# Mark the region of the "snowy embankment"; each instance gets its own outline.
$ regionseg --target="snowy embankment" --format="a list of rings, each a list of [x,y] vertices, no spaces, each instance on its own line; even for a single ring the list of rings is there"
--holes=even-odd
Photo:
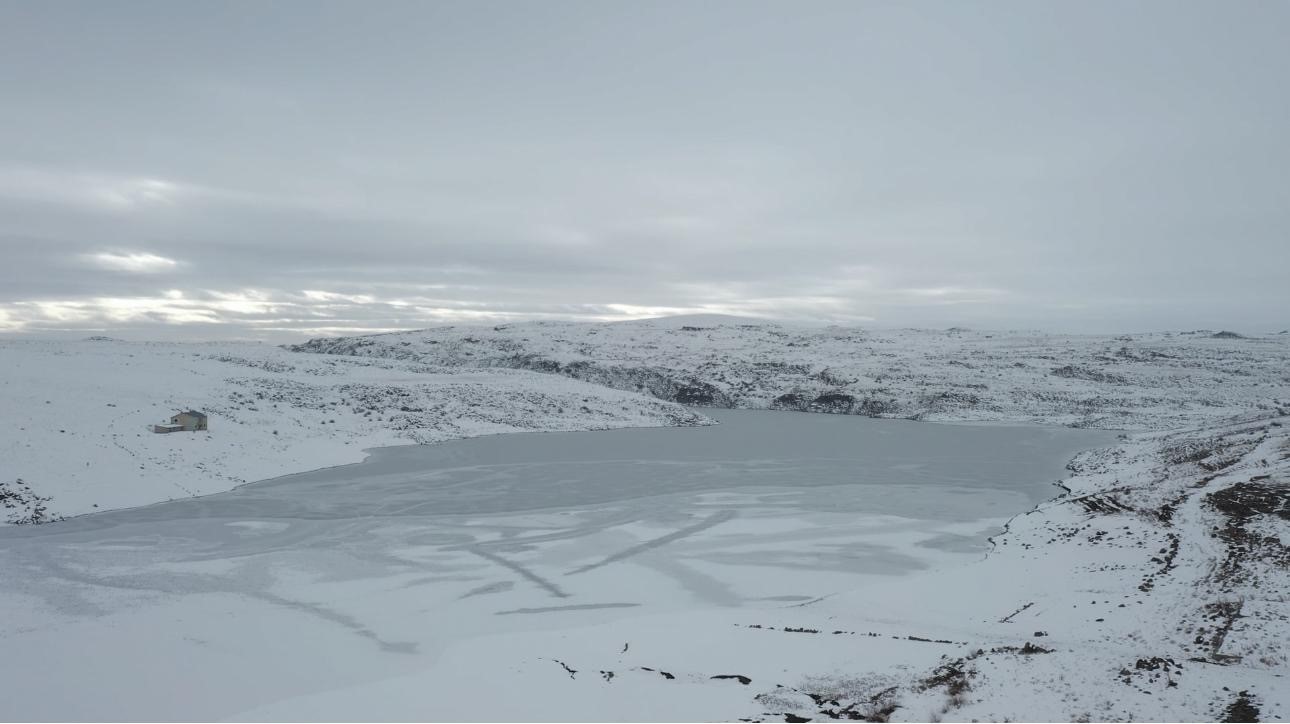
[[[839,623],[897,621],[903,611],[918,610],[911,622],[932,627],[934,637],[960,641],[930,667],[894,676],[839,677],[817,670],[818,677],[785,682],[796,692],[770,691],[763,714],[790,712],[818,719],[837,705],[815,703],[811,695],[835,699],[853,710],[891,709],[892,719],[1017,720],[1198,720],[1259,715],[1262,720],[1282,720],[1290,714],[1290,622],[1285,615],[1290,556],[1290,417],[1251,416],[1240,421],[1141,437],[1118,447],[1081,454],[1071,465],[1070,492],[1014,520],[983,563],[896,584],[889,590],[852,593],[790,618],[796,626],[835,628]],[[853,671],[866,669],[861,654]]]
[[[942,421],[987,420],[1132,430],[1168,430],[1255,410],[1272,410],[1290,403],[1290,333],[1251,338],[1221,332],[1159,333],[1112,336],[1065,336],[1023,332],[980,332],[968,330],[880,330],[796,327],[739,318],[702,317],[601,324],[544,322],[496,326],[457,326],[370,336],[314,340],[292,348],[300,351],[407,360],[453,367],[527,369],[564,376],[689,404],[758,409],[786,409]]]
[[[576,381],[520,371],[441,369],[400,361],[295,354],[266,345],[131,343],[103,339],[66,342],[0,341],[0,492],[5,523],[47,519],[224,491],[248,481],[362,460],[366,448],[520,431],[591,430],[619,427],[704,424],[703,416],[675,404]],[[149,428],[190,407],[210,414],[210,432],[155,434]]]

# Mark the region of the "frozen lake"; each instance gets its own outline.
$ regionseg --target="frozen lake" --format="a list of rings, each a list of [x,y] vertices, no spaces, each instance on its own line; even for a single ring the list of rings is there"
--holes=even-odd
[[[448,648],[477,637],[591,625],[627,617],[700,609],[781,607],[880,582],[884,578],[978,558],[1003,521],[1054,495],[1066,461],[1078,451],[1111,442],[1115,433],[1057,428],[930,424],[798,413],[716,410],[720,426],[494,436],[441,444],[377,449],[365,462],[259,482],[222,494],[88,516],[49,526],[0,529],[0,633],[11,656],[0,657],[0,679],[25,695],[6,700],[8,718],[223,718],[296,697],[426,669]],[[129,651],[130,668],[95,651]],[[268,711],[271,718],[291,716],[291,706]],[[64,697],[70,678],[84,696]],[[182,677],[173,668],[178,656],[186,663]]]
[[[970,520],[1014,514],[1055,494],[1052,483],[1063,476],[1063,465],[1075,452],[1114,440],[1106,431],[1046,427],[930,424],[847,416],[742,410],[712,410],[707,413],[723,424],[701,428],[650,428],[589,432],[499,435],[426,446],[375,448],[365,462],[282,477],[219,494],[81,518],[50,528],[24,530],[33,534],[66,534],[70,531],[208,518],[313,519],[337,520],[498,514],[616,504],[635,499],[723,490],[776,489],[802,508],[893,515],[932,520]]]

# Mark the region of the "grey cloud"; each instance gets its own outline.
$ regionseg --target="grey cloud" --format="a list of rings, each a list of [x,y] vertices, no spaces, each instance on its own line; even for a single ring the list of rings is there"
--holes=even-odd
[[[612,318],[655,311],[714,311],[885,325],[1023,326],[1076,331],[1287,326],[1290,210],[1290,100],[1279,75],[1290,59],[1281,31],[1290,15],[1287,5],[1187,1],[1122,4],[767,2],[645,3],[344,2],[179,4],[160,2],[0,4],[0,135],[17,141],[0,148],[0,331],[40,334],[95,328],[133,335],[291,339],[323,329],[388,329],[463,320],[535,317]],[[154,255],[177,261],[174,266],[86,263],[101,254]]]

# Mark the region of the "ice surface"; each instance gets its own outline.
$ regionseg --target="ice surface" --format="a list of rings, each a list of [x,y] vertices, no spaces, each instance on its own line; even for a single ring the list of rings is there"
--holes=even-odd
[[[708,413],[725,424],[703,428],[654,428],[607,431],[598,434],[564,433],[490,436],[427,446],[401,446],[373,449],[367,461],[263,481],[226,493],[98,515],[67,523],[62,529],[184,519],[237,517],[335,519],[453,515],[486,515],[544,509],[567,509],[670,494],[753,488],[782,489],[773,504],[786,508],[893,515],[920,519],[967,520],[1010,515],[1055,494],[1052,482],[1062,476],[1061,463],[1080,450],[1111,442],[1115,436],[1104,431],[1048,427],[943,425],[785,412],[715,410]]]
[[[556,681],[565,676],[555,663],[536,663],[533,648],[509,648],[511,637],[683,612],[689,626],[703,623],[703,610],[774,609],[866,587],[890,578],[979,558],[987,533],[1054,492],[1051,484],[1074,451],[1111,441],[1111,432],[1059,428],[937,425],[794,413],[717,411],[720,427],[492,436],[428,446],[377,449],[366,462],[254,483],[226,493],[77,518],[50,526],[0,528],[0,610],[8,657],[0,657],[0,681],[25,695],[6,701],[8,718],[223,718],[264,707],[270,719],[322,715],[305,704],[310,696],[430,670],[450,649],[527,656],[523,674],[506,674],[509,661],[497,660],[498,676]],[[414,684],[425,700],[353,698],[341,718],[491,718],[486,708],[473,714],[459,680],[447,675]],[[552,710],[534,700],[530,709],[514,703],[516,718],[607,715],[603,708]],[[639,707],[624,715],[682,718],[710,709]],[[725,699],[704,703],[715,712]]]

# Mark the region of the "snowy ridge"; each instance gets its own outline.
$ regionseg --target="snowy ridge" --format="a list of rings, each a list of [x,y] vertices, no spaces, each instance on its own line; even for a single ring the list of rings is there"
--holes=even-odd
[[[589,430],[637,426],[706,424],[702,415],[673,404],[597,386],[519,371],[442,369],[393,360],[300,355],[261,345],[130,343],[99,339],[76,342],[0,342],[0,365],[6,371],[0,383],[0,425],[0,497],[6,522],[26,521],[42,505],[44,519],[220,492],[250,481],[362,460],[365,448],[437,441],[505,432]],[[180,409],[201,409],[211,415],[210,432],[157,435],[147,429]]]
[[[543,322],[492,327],[460,326],[370,336],[312,340],[292,350],[413,361],[452,367],[483,368],[506,367],[556,374],[677,402],[722,407],[787,409],[944,421],[979,420],[1029,422],[1115,429],[1171,429],[1254,410],[1276,410],[1290,400],[1290,334],[1251,338],[1224,332],[1164,333],[1118,336],[1059,336],[1034,333],[919,330],[870,331],[865,329],[789,327],[765,321],[704,319],[686,323],[658,319],[610,324]]]

